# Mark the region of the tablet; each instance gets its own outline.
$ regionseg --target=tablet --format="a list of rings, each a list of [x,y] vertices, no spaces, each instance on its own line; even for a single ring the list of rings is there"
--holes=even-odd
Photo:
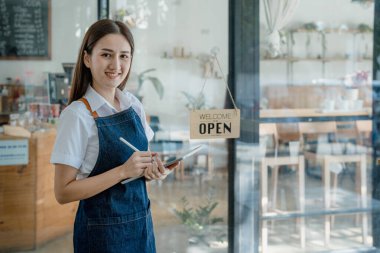
[[[199,145],[194,148],[181,155],[180,157],[176,157],[175,159],[169,161],[164,164],[164,167],[168,167],[169,166],[185,159],[193,155],[202,149],[204,147],[201,145]]]
[[[175,163],[183,160],[193,155],[199,151],[203,148],[203,145],[199,145],[194,148],[186,152],[182,155],[164,164],[165,169],[166,168],[171,165]],[[142,176],[131,178],[129,178],[121,182],[123,184],[133,181],[139,178],[143,177],[143,174]],[[170,169],[166,169],[165,172],[166,175],[171,173],[174,170]]]

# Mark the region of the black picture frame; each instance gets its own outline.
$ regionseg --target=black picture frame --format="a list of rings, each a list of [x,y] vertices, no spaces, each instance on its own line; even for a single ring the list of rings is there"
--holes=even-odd
[[[51,43],[52,39],[51,17],[52,13],[51,0],[40,0],[27,5],[25,1],[19,0],[4,0],[0,8],[0,15],[2,18],[0,21],[0,42],[2,42],[0,48],[0,60],[51,60],[51,55],[52,47]],[[15,19],[16,14],[19,15],[18,10],[34,13],[33,15],[23,17],[20,24],[20,19]],[[23,27],[22,22],[29,24],[29,28]],[[19,29],[20,26],[24,28]]]

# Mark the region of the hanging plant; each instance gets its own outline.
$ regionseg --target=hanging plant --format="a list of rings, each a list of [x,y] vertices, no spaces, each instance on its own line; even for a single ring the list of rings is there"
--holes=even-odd
[[[365,45],[365,52],[363,54],[363,58],[369,57],[368,56],[368,40],[366,40],[365,35],[366,34],[371,33],[373,32],[373,28],[367,24],[362,23],[357,26],[357,32],[362,35],[360,36],[362,40]]]
[[[295,40],[294,35],[295,31],[293,30],[289,32],[291,43],[293,47],[295,44]]]
[[[322,40],[322,58],[325,58],[327,49],[327,45],[326,34],[324,31],[320,31],[320,33]]]
[[[309,22],[311,23],[306,23],[303,25],[303,29],[305,29],[307,33],[306,34],[306,47],[307,51],[311,50],[310,49],[311,41],[311,32],[316,32],[317,30],[317,25],[313,22]],[[310,52],[306,52],[308,53],[307,57],[310,57]]]

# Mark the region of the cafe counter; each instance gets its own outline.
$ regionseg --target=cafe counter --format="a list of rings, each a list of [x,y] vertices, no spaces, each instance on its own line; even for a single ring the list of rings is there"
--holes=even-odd
[[[61,205],[56,201],[54,194],[54,166],[49,162],[56,134],[56,130],[53,128],[42,131],[32,133],[29,138],[23,137],[16,137],[5,135],[0,135],[0,239],[0,252],[8,252],[34,249],[49,241],[59,237],[72,231],[75,214],[77,207],[77,202]],[[10,153],[8,149],[14,149]]]

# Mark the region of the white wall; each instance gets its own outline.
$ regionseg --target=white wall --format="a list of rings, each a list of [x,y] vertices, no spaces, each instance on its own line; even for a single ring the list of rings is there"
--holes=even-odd
[[[63,72],[61,62],[75,62],[81,41],[87,27],[97,19],[97,0],[83,0],[79,1],[75,0],[51,0],[51,22],[51,37],[52,55],[51,60],[28,61],[22,60],[0,60],[0,83],[4,83],[7,77],[18,78],[24,83],[36,85],[43,85],[43,72]]]

